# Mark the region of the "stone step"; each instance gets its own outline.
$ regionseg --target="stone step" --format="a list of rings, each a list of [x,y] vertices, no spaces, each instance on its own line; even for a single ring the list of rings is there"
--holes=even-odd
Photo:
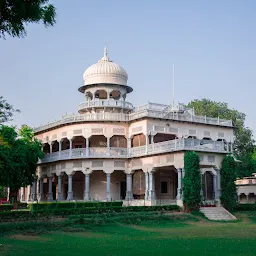
[[[201,207],[200,210],[208,219],[213,220],[234,220],[237,218],[234,216],[224,208],[222,207]]]

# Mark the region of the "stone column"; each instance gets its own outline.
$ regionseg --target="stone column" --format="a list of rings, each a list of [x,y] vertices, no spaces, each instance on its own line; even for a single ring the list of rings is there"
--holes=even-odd
[[[50,153],[52,153],[52,143],[48,144],[50,145]]]
[[[62,151],[62,141],[59,141],[59,151]]]
[[[71,158],[72,154],[72,139],[73,138],[69,139],[69,155]]]
[[[149,194],[148,199],[151,200],[155,200],[155,191],[154,186],[155,188],[154,181],[154,174],[153,172],[149,172]]]
[[[145,153],[148,153],[149,137],[147,133],[145,136],[146,138],[146,142]]]
[[[26,188],[28,188],[27,201],[31,201],[31,185],[30,185]]]
[[[107,201],[111,201],[111,188],[110,190],[111,182],[111,174],[109,173],[106,174],[107,182],[107,189],[106,193]]]
[[[51,201],[49,202],[53,201],[52,185],[52,176],[48,177],[48,201]]]
[[[68,194],[67,199],[68,201],[73,200],[73,196],[72,183],[72,175],[68,175]]]
[[[90,199],[90,174],[85,174],[85,184],[84,197],[84,201],[89,201]]]
[[[149,176],[148,172],[145,172],[145,195],[144,199],[146,200],[150,199],[148,198],[149,196]]]
[[[89,138],[86,138],[86,157],[89,157]]]
[[[58,178],[58,201],[60,201],[64,200],[62,192],[62,175],[59,175]]]
[[[178,177],[178,184],[177,191],[177,195],[176,199],[179,200],[183,197],[181,196],[182,194],[182,169],[180,168],[177,169]]]
[[[132,174],[126,174],[126,188],[127,186],[126,196],[125,200],[131,200],[133,199],[132,184]]]
[[[38,200],[41,201],[45,200],[44,199],[43,186],[43,178],[40,178],[39,181],[39,196]]]
[[[216,190],[215,199],[219,199],[221,195],[221,178],[220,171],[219,169],[215,169],[216,171]]]
[[[24,202],[25,200],[25,187],[21,187],[21,201]]]
[[[216,175],[213,175],[213,200],[217,199],[216,196],[216,191],[217,183],[217,179]]]
[[[37,201],[37,180],[35,180],[33,184],[33,196],[32,200],[35,201]]]
[[[110,137],[107,137],[107,153],[110,154]]]

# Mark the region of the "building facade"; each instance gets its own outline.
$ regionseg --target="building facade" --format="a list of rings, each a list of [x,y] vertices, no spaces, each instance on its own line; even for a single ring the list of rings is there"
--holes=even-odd
[[[35,135],[43,144],[44,158],[39,161],[37,171],[37,178],[31,187],[21,188],[20,197],[22,201],[82,200],[87,201],[123,200],[126,205],[182,204],[182,178],[184,174],[184,155],[186,151],[195,151],[199,153],[202,178],[202,193],[204,200],[218,200],[221,192],[219,171],[222,159],[227,153],[232,152],[232,146],[234,137],[232,121],[195,115],[193,109],[187,109],[180,105],[176,107],[166,105],[150,103],[134,107],[127,99],[128,94],[134,90],[127,84],[128,76],[125,70],[119,65],[110,60],[105,47],[103,58],[85,70],[83,77],[84,84],[78,89],[84,96],[84,100],[79,106],[78,114],[63,116],[61,120],[36,128]]]
[[[251,177],[245,177],[242,179],[237,179],[235,183],[236,183],[237,188],[238,202],[241,204],[255,204],[256,202],[256,173],[253,173]]]

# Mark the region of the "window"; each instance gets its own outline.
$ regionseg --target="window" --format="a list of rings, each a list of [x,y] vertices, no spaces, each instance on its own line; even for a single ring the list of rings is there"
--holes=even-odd
[[[168,185],[166,181],[162,182],[161,183],[161,193],[167,193],[168,191]]]

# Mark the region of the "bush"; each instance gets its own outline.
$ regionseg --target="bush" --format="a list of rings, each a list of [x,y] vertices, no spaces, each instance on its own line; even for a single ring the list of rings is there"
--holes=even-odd
[[[196,211],[198,211],[200,206],[201,200],[201,179],[200,164],[200,160],[198,154],[194,152],[186,152],[184,159],[184,167],[185,175],[183,179],[183,198],[184,208],[185,212]]]
[[[39,203],[35,203],[29,204],[29,209],[32,211],[48,210],[59,209],[81,209],[93,207],[96,208],[109,207],[113,207],[117,206],[121,207],[123,203],[122,204],[122,201],[115,202],[117,201],[113,202],[58,202],[50,203],[52,202]]]
[[[227,210],[232,211],[236,207],[237,203],[237,191],[235,182],[236,178],[236,171],[235,173],[236,164],[234,158],[230,155],[226,156],[225,156],[222,162],[222,166],[220,171],[221,177],[221,185],[222,191],[220,199],[221,199],[221,203]]]
[[[234,209],[234,211],[256,211],[256,204],[238,204]]]
[[[11,211],[13,208],[13,204],[0,204],[0,212],[5,211]]]

